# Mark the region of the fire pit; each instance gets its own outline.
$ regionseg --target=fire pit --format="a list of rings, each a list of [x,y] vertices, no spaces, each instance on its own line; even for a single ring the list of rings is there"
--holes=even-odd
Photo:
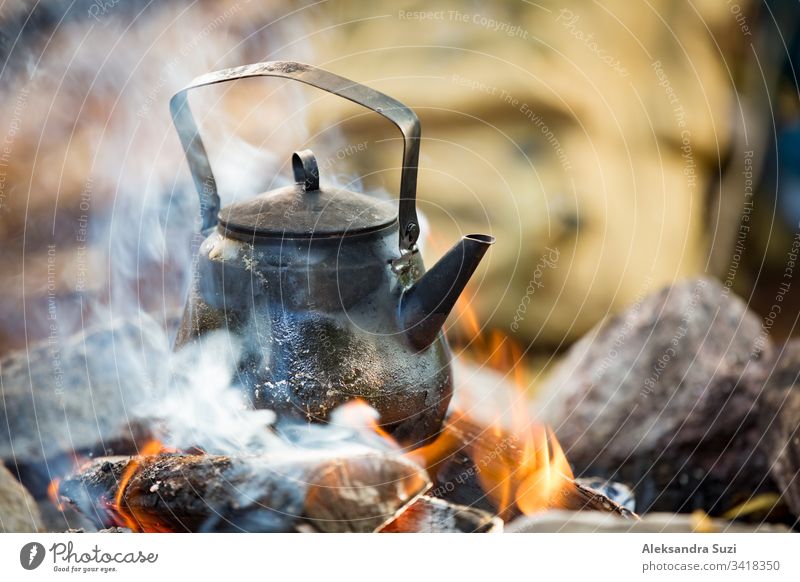
[[[51,529],[152,532],[491,532],[563,528],[570,516],[581,515],[583,524],[611,520],[610,530],[643,525],[636,511],[687,512],[697,530],[764,512],[771,520],[792,525],[798,513],[794,380],[800,359],[772,345],[747,307],[711,280],[684,282],[656,294],[601,325],[570,350],[549,380],[536,382],[524,372],[525,351],[501,334],[469,330],[469,353],[481,369],[453,358],[442,327],[452,310],[470,322],[468,281],[494,240],[488,235],[467,235],[426,272],[417,243],[422,234],[414,203],[420,132],[415,113],[386,95],[302,63],[278,62],[239,67],[200,77],[173,98],[172,111],[201,201],[202,235],[184,313],[156,324],[144,315],[85,331],[60,344],[57,358],[47,342],[5,358],[0,366],[8,440],[3,442],[0,493],[11,490],[18,507],[34,507],[48,496],[54,507],[30,519]],[[400,129],[404,147],[398,205],[327,185],[313,152],[301,149],[292,156],[294,184],[221,209],[215,178],[186,97],[187,89],[255,76],[278,77],[320,87],[382,115]],[[529,390],[535,383],[541,389],[537,409],[546,424],[531,415]],[[54,394],[42,392],[57,367],[59,381]]]
[[[573,459],[601,458],[602,441],[582,438],[562,448],[555,433],[564,432],[571,415],[588,412],[595,396],[591,391],[558,420],[553,408],[540,407],[553,422],[554,432],[528,415],[530,376],[526,376],[521,349],[500,334],[477,336],[471,350],[481,367],[456,360],[456,396],[435,439],[421,446],[404,447],[381,425],[379,413],[362,399],[338,407],[325,422],[292,421],[252,407],[240,389],[231,383],[229,373],[236,360],[225,337],[211,335],[189,348],[173,354],[153,341],[147,359],[156,375],[128,376],[138,382],[156,382],[137,406],[141,410],[135,421],[124,419],[125,430],[104,428],[99,442],[90,434],[74,433],[74,442],[50,440],[50,448],[37,451],[26,439],[22,423],[15,432],[14,451],[26,451],[27,465],[18,454],[17,476],[37,498],[50,494],[66,525],[106,531],[218,531],[497,532],[508,523],[511,531],[561,530],[572,527],[570,515],[603,515],[614,521],[575,517],[574,528],[596,527],[615,531],[640,523],[624,487],[603,482],[615,475],[599,465],[579,468],[581,479],[573,478]],[[705,382],[727,382],[736,369],[741,376],[735,411],[748,409],[742,402],[762,380],[765,366],[780,370],[768,384],[764,402],[753,400],[762,415],[746,415],[732,441],[705,437],[703,456],[685,457],[682,462],[701,463],[706,456],[717,460],[715,472],[690,491],[661,477],[677,464],[686,442],[660,445],[659,456],[647,458],[646,473],[636,478],[636,447],[627,464],[616,465],[627,473],[637,502],[658,503],[662,512],[673,499],[684,506],[690,493],[694,512],[703,509],[730,520],[770,510],[770,521],[787,521],[770,479],[762,474],[728,478],[730,501],[717,512],[713,508],[726,501],[715,492],[726,477],[725,451],[748,445],[752,430],[766,431],[765,449],[754,448],[753,467],[784,437],[786,423],[770,421],[784,413],[782,402],[792,402],[786,384],[797,375],[792,345],[774,354],[771,344],[763,345],[768,353],[728,363],[726,375],[701,375]],[[621,333],[657,335],[677,328],[669,323],[690,308],[694,316],[685,333],[687,343],[711,333],[727,346],[729,334],[757,330],[738,299],[721,294],[717,285],[707,281],[691,281],[649,298],[587,337],[605,337],[614,347]],[[61,357],[65,369],[90,371],[91,377],[70,379],[75,386],[96,385],[108,368],[87,366],[85,345],[97,346],[96,354],[110,338],[142,337],[142,330],[124,326],[81,336]],[[566,370],[584,370],[573,359],[611,374],[610,364],[578,344],[547,382],[564,386],[554,405],[561,407],[568,396],[586,385],[564,383]],[[651,516],[635,530],[746,528],[700,514],[687,519]],[[32,349],[24,366],[3,361],[5,403],[14,403],[14,374],[37,369],[38,351]],[[654,407],[664,419],[672,419],[683,402],[675,397]],[[789,462],[769,466],[788,488],[794,487]],[[619,414],[608,398],[608,405],[588,431],[609,426],[603,415]],[[169,382],[158,388],[158,361],[170,367]],[[704,317],[722,310],[732,316],[707,327]],[[114,392],[105,393],[109,428],[114,414]],[[41,480],[41,467],[51,466],[52,483]],[[47,401],[38,405],[40,419],[48,418]],[[602,340],[594,340],[594,349],[604,353]],[[623,367],[629,355],[617,353]],[[774,449],[790,451],[791,442]],[[746,322],[736,330],[728,322]],[[724,358],[738,358],[729,349]]]
[[[150,442],[137,457],[103,457],[82,463],[58,485],[57,495],[91,517],[98,528],[123,527],[139,532],[224,531],[295,532],[489,532],[502,530],[501,515],[509,517],[556,508],[607,512],[635,520],[635,514],[599,493],[577,483],[560,469],[570,470],[558,447],[551,451],[543,431],[532,432],[527,443],[518,442],[518,436],[474,425],[459,414],[446,424],[443,435],[428,447],[405,453],[374,425],[375,434],[385,439],[379,449],[349,441],[327,451],[294,447],[280,453],[253,455],[223,455],[166,451],[158,441]],[[470,470],[447,482],[453,464],[460,464],[459,454],[472,461]],[[472,501],[465,506],[451,502],[457,496]],[[510,498],[503,492],[514,489],[517,497]],[[367,409],[367,404],[350,405]]]

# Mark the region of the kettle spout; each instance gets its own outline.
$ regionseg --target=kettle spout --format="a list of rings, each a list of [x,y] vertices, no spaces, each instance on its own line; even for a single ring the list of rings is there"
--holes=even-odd
[[[446,319],[487,250],[495,241],[493,236],[478,234],[472,234],[464,237],[452,248],[403,295],[400,307],[400,316],[407,338],[415,348],[422,350],[434,342],[442,328]]]

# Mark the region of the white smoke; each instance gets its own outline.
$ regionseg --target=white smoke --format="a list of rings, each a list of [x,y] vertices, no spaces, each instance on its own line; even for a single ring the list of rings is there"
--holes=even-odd
[[[252,411],[232,384],[238,347],[230,336],[219,333],[176,355],[167,349],[184,303],[198,241],[199,201],[169,114],[169,98],[195,77],[210,71],[262,60],[315,61],[307,42],[293,42],[309,36],[308,24],[302,14],[270,24],[286,7],[272,3],[232,0],[221,2],[169,2],[149,4],[143,13],[113,5],[102,14],[74,14],[31,45],[19,83],[30,87],[23,130],[42,138],[43,160],[32,166],[30,189],[37,193],[74,201],[75,208],[55,212],[54,222],[68,231],[86,228],[86,241],[66,241],[84,250],[66,272],[86,274],[87,280],[74,290],[81,301],[68,303],[55,299],[56,343],[84,330],[126,320],[158,324],[165,336],[151,344],[165,347],[147,367],[164,370],[149,382],[142,382],[142,345],[118,345],[109,364],[118,376],[122,400],[140,403],[129,410],[132,419],[159,420],[167,431],[167,443],[178,448],[197,446],[214,453],[285,447],[271,429],[275,416],[269,411]],[[343,165],[352,167],[359,152],[343,157],[338,152],[346,143],[336,130],[313,135],[307,120],[313,91],[295,83],[256,79],[198,91],[191,99],[220,188],[223,205],[281,185],[289,178],[291,151],[313,147],[320,160],[333,160],[322,182],[355,185],[359,182],[341,171]],[[368,419],[336,421],[325,433],[315,426],[294,434],[295,442],[334,446],[356,435],[369,435]],[[50,313],[38,312],[23,318],[32,338],[36,318],[45,330],[51,328]],[[68,244],[57,245],[59,262],[71,252]]]
[[[268,429],[275,420],[275,414],[268,410],[252,410],[243,394],[230,385],[240,348],[234,337],[222,330],[208,335],[202,341],[190,345],[170,358],[169,375],[137,409],[137,414],[147,420],[160,420],[167,432],[167,444],[179,449],[198,447],[210,453],[225,453],[270,450],[280,446],[279,438]]]
[[[363,403],[348,403],[333,411],[329,423],[323,426],[300,423],[281,427],[279,435],[274,429],[276,414],[270,410],[254,410],[243,392],[232,384],[240,347],[235,337],[225,331],[214,331],[169,357],[169,372],[156,383],[134,411],[136,416],[152,425],[159,425],[166,434],[160,435],[166,446],[184,450],[196,448],[215,454],[255,453],[307,449],[317,450],[328,449],[362,451],[366,449],[389,450],[397,448],[392,441],[384,438],[374,431],[379,415],[375,410]]]

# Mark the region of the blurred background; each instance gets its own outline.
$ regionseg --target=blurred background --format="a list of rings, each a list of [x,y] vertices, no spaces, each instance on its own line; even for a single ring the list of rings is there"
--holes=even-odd
[[[440,0],[436,2],[330,0],[316,3],[279,1],[7,0],[0,5],[0,141],[0,354],[23,348],[35,341],[56,341],[106,320],[146,313],[169,327],[183,306],[197,230],[198,201],[167,111],[169,97],[198,74],[251,62],[281,59],[309,62],[388,93],[417,111],[423,128],[417,205],[424,216],[423,251],[429,265],[463,233],[488,232],[498,237],[466,301],[450,320],[450,333],[468,352],[477,335],[496,329],[513,339],[534,362],[561,352],[600,321],[674,281],[703,273],[717,278],[763,316],[774,339],[794,335],[800,297],[795,285],[787,290],[780,314],[769,315],[787,268],[800,247],[800,136],[797,77],[791,60],[797,55],[800,6],[795,1],[711,0],[484,2]],[[401,144],[392,127],[374,115],[309,89],[277,81],[256,80],[200,91],[194,98],[225,205],[288,182],[291,152],[312,146],[321,162],[322,180],[385,197],[397,196]]]

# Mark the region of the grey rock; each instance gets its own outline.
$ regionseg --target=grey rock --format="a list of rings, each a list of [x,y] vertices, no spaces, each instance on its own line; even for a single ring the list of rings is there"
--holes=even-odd
[[[763,362],[772,348],[758,317],[749,311],[744,302],[711,279],[683,281],[652,295],[602,324],[573,346],[539,393],[537,405],[541,418],[552,425],[577,475],[598,476],[629,484],[635,491],[638,511],[688,511],[697,508],[719,513],[754,493],[770,488],[767,460],[756,447],[761,435],[756,413],[765,375]]]
[[[37,504],[28,491],[21,485],[7,468],[0,464],[0,533],[18,533],[37,532],[41,527],[42,521]]]
[[[109,445],[116,439],[129,437],[129,424],[134,408],[146,395],[158,374],[164,371],[167,351],[166,334],[154,322],[126,320],[109,327],[97,328],[66,338],[51,342],[47,341],[7,355],[0,362],[0,458],[15,464],[30,465],[63,455]]]
[[[761,448],[770,461],[771,474],[781,490],[783,499],[795,516],[800,518],[800,341],[792,340],[778,350],[773,364],[768,367],[770,371],[760,408],[764,434]]]
[[[505,532],[510,533],[618,533],[622,532],[641,533],[686,533],[697,532],[740,533],[754,533],[759,532],[772,533],[789,532],[785,525],[762,523],[752,524],[713,519],[706,516],[700,517],[690,514],[678,514],[657,512],[644,516],[638,521],[627,520],[607,513],[586,511],[574,512],[559,510],[553,510],[530,516],[521,517],[506,525]]]

